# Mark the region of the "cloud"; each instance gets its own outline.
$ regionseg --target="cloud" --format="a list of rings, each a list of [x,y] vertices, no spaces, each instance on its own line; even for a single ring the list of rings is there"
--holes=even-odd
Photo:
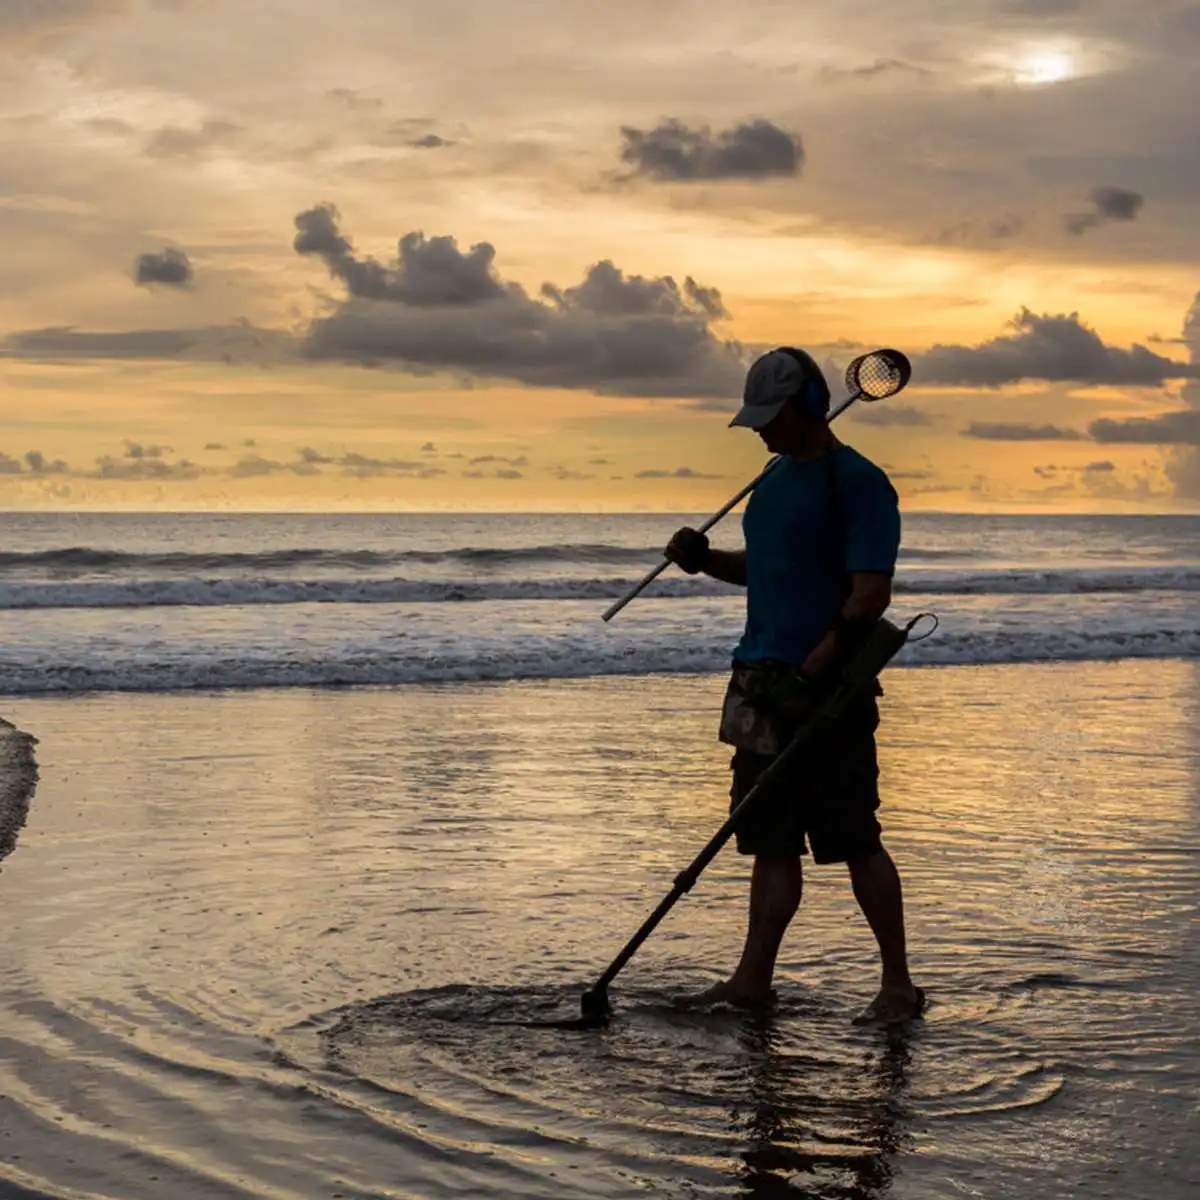
[[[927,68],[903,60],[888,57],[876,59],[870,63],[851,68],[840,68],[829,66],[822,68],[820,76],[824,80],[857,79],[872,79],[892,75],[908,75],[923,78],[931,77],[934,73]]]
[[[515,467],[521,467],[528,466],[528,460],[526,456],[506,457],[488,454],[474,457],[469,460],[469,465],[474,466],[492,463],[503,463]]]
[[[325,94],[328,99],[354,111],[369,110],[376,110],[383,107],[383,101],[378,98],[364,96],[356,90],[348,87],[336,87],[328,90]]]
[[[194,270],[185,252],[172,248],[167,248],[158,253],[144,253],[135,260],[134,273],[135,282],[140,286],[156,284],[178,287],[185,287],[193,281]]]
[[[495,475],[498,479],[514,480],[523,478],[522,472],[512,468],[501,468],[496,470]]]
[[[29,450],[19,460],[5,453],[0,453],[0,475],[14,475],[27,474],[40,476],[66,474],[70,469],[68,464],[60,459],[49,459],[39,450]]]
[[[257,453],[245,456],[229,468],[229,475],[234,478],[259,478],[283,472],[289,472],[301,475],[310,475],[319,474],[319,468],[301,458],[291,464],[267,459]]]
[[[631,175],[666,182],[709,180],[758,179],[776,176],[797,176],[803,168],[805,154],[799,135],[788,132],[767,120],[757,119],[742,123],[714,135],[707,126],[693,130],[677,119],[666,119],[648,132],[624,125],[620,131],[624,143],[620,154],[621,160],[632,165]]]
[[[493,271],[495,248],[487,242],[477,243],[464,255],[453,238],[444,236],[427,239],[422,232],[410,232],[399,240],[397,266],[387,267],[370,258],[361,260],[354,257],[352,244],[338,232],[338,212],[332,205],[320,205],[297,215],[294,221],[298,231],[293,244],[297,253],[322,257],[332,275],[345,284],[351,296],[415,306],[469,305],[503,297],[508,289],[517,289],[517,284],[504,285]]]
[[[118,458],[106,455],[97,457],[95,471],[83,473],[92,477],[108,480],[137,481],[167,481],[196,479],[206,472],[185,458],[175,462],[168,462],[158,458]]]
[[[1028,379],[1131,386],[1159,386],[1169,379],[1200,378],[1200,366],[1173,361],[1136,344],[1128,350],[1107,346],[1095,331],[1081,322],[1078,314],[1038,315],[1025,308],[1009,323],[1014,332],[974,346],[936,345],[914,361],[914,376],[923,384],[998,387]]]
[[[126,457],[137,459],[144,458],[162,458],[167,454],[172,452],[172,448],[156,444],[146,445],[125,439]]]
[[[257,327],[246,321],[229,325],[187,329],[143,329],[109,333],[78,330],[67,325],[15,332],[0,342],[0,356],[46,362],[66,361],[78,359],[107,360],[181,360],[268,363],[295,357],[295,340],[288,332]]]
[[[1068,232],[1078,236],[1090,229],[1108,222],[1135,220],[1144,202],[1144,197],[1139,193],[1118,187],[1100,186],[1092,190],[1090,197],[1094,208],[1087,212],[1069,214],[1063,218],[1063,223]]]
[[[904,426],[911,427],[932,425],[932,419],[928,414],[919,409],[903,404],[893,405],[873,403],[856,405],[852,411],[855,422],[878,426]]]
[[[681,288],[673,277],[627,276],[609,260],[593,264],[580,284],[564,288],[546,282],[535,300],[517,283],[502,280],[494,269],[495,249],[486,242],[461,252],[453,238],[410,233],[400,239],[397,261],[391,266],[355,256],[351,241],[340,232],[337,210],[327,204],[297,214],[296,252],[320,257],[350,293],[330,314],[312,321],[303,348],[310,359],[352,361],[373,365],[390,362],[414,371],[461,371],[475,376],[515,380],[530,386],[590,390],[599,394],[723,399],[740,393],[744,371],[742,346],[715,337],[709,322],[724,312],[719,293],[688,277]]]
[[[963,436],[986,440],[1019,442],[1034,441],[1084,440],[1084,435],[1077,431],[1056,426],[1051,424],[1037,425],[1018,423],[991,423],[973,422],[963,432]]]
[[[204,450],[209,451],[220,451],[225,449],[225,445],[223,443],[213,442],[209,442],[204,445]]]
[[[146,156],[157,159],[192,159],[203,156],[209,151],[227,146],[242,132],[241,127],[231,122],[215,119],[206,121],[198,128],[191,129],[174,126],[165,126],[154,132],[148,140],[143,151]]]
[[[1114,444],[1119,443],[1200,446],[1200,409],[1184,409],[1164,413],[1152,418],[1101,419],[1091,422],[1088,433],[1097,442]]]
[[[646,479],[712,479],[721,478],[721,476],[703,473],[686,466],[682,466],[672,470],[664,470],[654,469],[644,470],[636,473],[635,478]]]
[[[360,478],[364,478],[384,475],[409,474],[428,469],[425,463],[410,460],[388,459],[378,458],[350,451],[336,460],[345,474]]]
[[[29,473],[38,475],[66,473],[70,468],[64,460],[48,460],[40,451],[30,450],[24,456]]]
[[[421,452],[426,453],[436,453],[437,446],[432,441],[424,443],[421,447]]]

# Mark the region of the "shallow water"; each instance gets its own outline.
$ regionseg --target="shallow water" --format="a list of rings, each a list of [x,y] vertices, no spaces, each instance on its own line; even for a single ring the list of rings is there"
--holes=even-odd
[[[653,677],[345,690],[111,696],[10,702],[3,715],[38,737],[39,787],[0,878],[6,936],[0,966],[0,1196],[111,1197],[776,1197],[1182,1197],[1196,1194],[1200,1032],[1200,663],[1163,661],[897,670],[888,674],[881,736],[886,838],[904,873],[914,967],[932,1005],[906,1037],[850,1024],[875,984],[872,945],[838,868],[810,870],[804,909],[782,952],[779,1008],[768,1017],[673,1011],[672,994],[713,981],[735,955],[743,928],[746,864],[727,849],[617,980],[612,1024],[591,1032],[523,1028],[521,1021],[576,1013],[578,998],[725,816],[726,756],[711,736],[722,679]]]

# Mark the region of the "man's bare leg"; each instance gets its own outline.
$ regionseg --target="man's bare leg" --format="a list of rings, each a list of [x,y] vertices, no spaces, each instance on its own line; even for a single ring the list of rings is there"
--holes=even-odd
[[[910,978],[907,957],[901,881],[895,865],[886,850],[881,849],[879,853],[850,861],[848,865],[855,897],[879,945],[882,963],[881,991],[864,1015],[864,1019],[903,1020],[918,1014],[921,1008],[921,996]]]
[[[785,933],[798,908],[802,893],[802,869],[799,857],[756,856],[752,874],[748,932],[739,964],[730,978],[689,999],[690,1003],[708,1003],[723,1002],[748,1006],[761,1005],[773,998],[772,981],[777,955]]]

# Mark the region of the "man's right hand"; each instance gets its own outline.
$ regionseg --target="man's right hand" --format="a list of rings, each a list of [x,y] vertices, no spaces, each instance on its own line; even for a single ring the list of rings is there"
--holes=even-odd
[[[687,573],[692,575],[705,571],[710,557],[710,544],[707,535],[686,526],[675,533],[664,550],[664,557],[675,563]]]

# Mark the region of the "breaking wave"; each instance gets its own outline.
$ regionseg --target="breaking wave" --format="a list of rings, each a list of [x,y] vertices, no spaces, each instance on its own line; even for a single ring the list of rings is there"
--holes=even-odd
[[[450,579],[217,577],[206,578],[19,582],[0,584],[0,609],[132,608],[169,606],[237,606],[311,604],[396,604],[492,601],[613,600],[633,585],[634,577]],[[900,595],[1070,595],[1164,591],[1200,592],[1200,567],[1151,568],[1144,569],[998,570],[951,572],[932,569],[901,573],[894,589]],[[709,579],[674,576],[656,580],[649,594],[661,599],[733,595],[738,589]]]

